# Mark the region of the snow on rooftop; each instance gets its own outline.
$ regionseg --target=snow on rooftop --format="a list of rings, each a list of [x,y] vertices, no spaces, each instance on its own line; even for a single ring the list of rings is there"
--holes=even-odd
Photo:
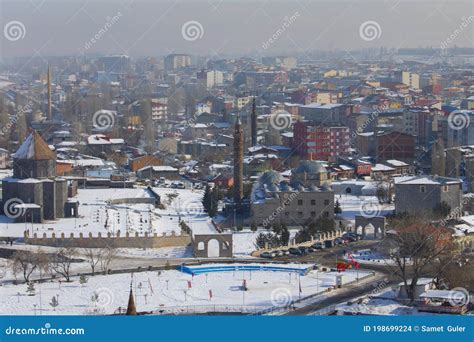
[[[371,172],[388,172],[395,171],[395,169],[391,167],[387,166],[383,164],[375,164],[375,166],[372,166],[371,170],[373,171]]]
[[[398,160],[387,160],[386,163],[391,164],[389,165],[401,167],[404,166],[408,166],[408,164]]]

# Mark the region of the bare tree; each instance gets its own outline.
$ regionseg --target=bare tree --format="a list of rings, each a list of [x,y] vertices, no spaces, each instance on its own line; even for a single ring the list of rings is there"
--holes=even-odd
[[[11,260],[11,270],[15,276],[20,273],[23,277],[26,283],[28,283],[32,274],[38,267],[37,258],[35,254],[31,252],[27,251],[20,251],[20,250],[13,253]]]
[[[73,262],[75,254],[77,254],[77,249],[70,247],[62,247],[51,259],[50,266],[53,271],[58,274],[64,277],[68,283],[70,282],[71,272],[71,266]]]
[[[111,246],[102,249],[100,261],[99,260],[101,271],[105,274],[106,274],[109,268],[109,266],[113,259],[117,256],[117,252],[115,248]]]
[[[393,268],[394,274],[400,278],[404,283],[408,298],[413,302],[415,298],[415,288],[420,277],[427,273],[427,269],[436,265],[440,257],[449,255],[453,253],[452,231],[444,227],[437,227],[430,224],[428,220],[424,220],[419,219],[402,219],[395,224],[391,232],[387,234],[387,244],[389,255],[395,265]]]
[[[90,248],[86,250],[86,257],[88,258],[88,262],[91,268],[92,275],[96,274],[95,273],[95,270],[97,266],[101,261],[103,257],[103,249],[97,248]]]

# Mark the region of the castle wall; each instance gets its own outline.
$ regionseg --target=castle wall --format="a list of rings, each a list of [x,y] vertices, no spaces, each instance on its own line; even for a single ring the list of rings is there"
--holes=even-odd
[[[42,237],[38,237],[36,233],[31,238],[25,233],[25,244],[58,247],[93,248],[104,248],[108,247],[121,248],[152,248],[186,246],[191,243],[191,236],[186,234],[180,235],[174,235],[176,234],[158,236],[157,234],[149,235],[146,233],[140,237],[137,233],[134,235],[128,233],[124,236],[120,236],[120,232],[117,232],[118,237],[112,237],[109,232],[105,237],[98,233],[97,237],[90,233],[86,238],[81,232],[78,236],[72,233],[67,238],[63,232],[58,238],[54,233],[48,237],[45,232]]]

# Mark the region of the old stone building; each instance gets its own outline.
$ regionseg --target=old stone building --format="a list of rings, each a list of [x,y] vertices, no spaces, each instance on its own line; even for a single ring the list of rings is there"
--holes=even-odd
[[[58,218],[78,216],[78,202],[68,202],[68,180],[56,177],[56,155],[36,131],[32,131],[14,155],[13,160],[13,177],[3,179],[2,184],[3,191],[2,196],[2,206],[3,214],[15,218],[17,222],[33,222],[38,223],[44,220],[53,220]]]
[[[334,193],[325,182],[319,187],[309,182],[309,179],[319,182],[324,176],[309,173],[308,177],[301,179],[301,173],[299,173],[289,181],[284,179],[279,172],[273,171],[269,171],[264,173],[254,185],[251,201],[252,221],[258,225],[268,226],[274,223],[284,224],[290,226],[303,225],[322,217],[330,219],[334,219]],[[321,168],[311,168],[311,171],[318,173],[326,173],[325,169]]]
[[[406,213],[411,214],[432,213],[435,208],[442,203],[446,204],[453,210],[460,207],[461,203],[462,189],[462,183],[460,179],[436,176],[409,176],[407,177],[399,177],[395,178],[395,210],[397,214]]]

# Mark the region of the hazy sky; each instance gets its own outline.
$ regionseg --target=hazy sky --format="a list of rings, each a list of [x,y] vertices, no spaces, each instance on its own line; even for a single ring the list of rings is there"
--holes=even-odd
[[[1,35],[0,40],[0,52],[3,57],[26,56],[70,55],[85,53],[121,53],[136,56],[176,53],[191,53],[204,55],[225,54],[253,54],[270,55],[308,51],[343,49],[347,50],[374,47],[438,47],[458,29],[450,45],[474,47],[474,0],[415,1],[401,0],[350,0],[346,1],[294,0],[283,1],[265,0],[106,0],[99,1],[73,0],[0,0]],[[182,31],[183,25],[191,20],[198,33],[197,37]],[[367,31],[360,32],[361,25],[368,22]],[[90,41],[95,37],[100,37],[94,42]]]

